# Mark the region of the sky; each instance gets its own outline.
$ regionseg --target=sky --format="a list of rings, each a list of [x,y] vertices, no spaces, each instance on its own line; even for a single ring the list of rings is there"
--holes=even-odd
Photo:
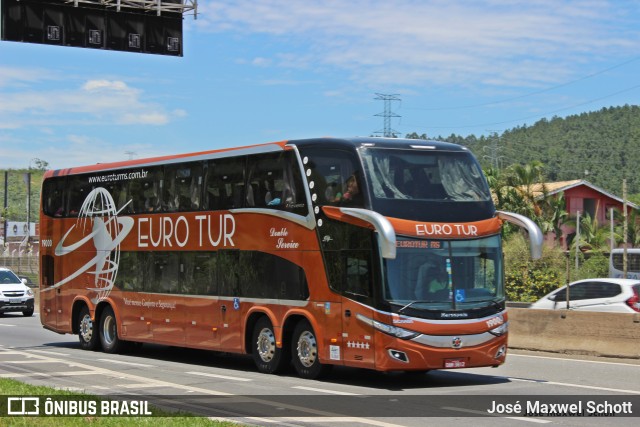
[[[313,0],[199,0],[197,19],[187,14],[184,20],[183,57],[175,57],[0,41],[0,168],[27,168],[39,158],[54,169],[113,161],[248,145],[299,138],[369,136],[384,129],[384,104],[375,94],[393,94],[400,100],[391,102],[391,128],[401,136],[414,132],[432,137],[452,135],[489,135],[542,120],[599,110],[603,107],[640,104],[640,1],[565,0]]]

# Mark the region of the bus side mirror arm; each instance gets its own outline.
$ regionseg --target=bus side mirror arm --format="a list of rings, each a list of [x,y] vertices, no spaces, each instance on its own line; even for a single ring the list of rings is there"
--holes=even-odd
[[[382,215],[376,212],[370,210],[358,208],[344,208],[344,207],[339,210],[344,214],[357,218],[371,224],[375,229],[377,233],[379,247],[380,247],[382,257],[388,259],[396,259],[396,236],[394,228],[388,220]]]
[[[529,236],[531,257],[534,259],[540,259],[542,255],[543,236],[539,227],[530,219],[522,215],[514,213],[501,211],[497,211],[497,214],[500,219],[516,225],[526,230]]]

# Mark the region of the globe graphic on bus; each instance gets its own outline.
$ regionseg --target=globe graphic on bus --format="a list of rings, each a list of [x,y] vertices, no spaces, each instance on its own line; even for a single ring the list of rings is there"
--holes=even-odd
[[[85,273],[91,275],[94,286],[86,289],[96,292],[96,296],[91,301],[95,303],[107,298],[114,286],[120,260],[120,244],[133,228],[134,220],[129,217],[118,217],[119,213],[126,205],[117,210],[115,203],[110,193],[101,186],[92,190],[85,199],[79,211],[77,222],[65,235],[55,249],[55,254],[60,257],[91,243],[95,249],[96,256],[72,274],[54,285],[58,287]],[[65,247],[65,242],[70,233],[76,228],[83,231],[84,237],[80,240]]]

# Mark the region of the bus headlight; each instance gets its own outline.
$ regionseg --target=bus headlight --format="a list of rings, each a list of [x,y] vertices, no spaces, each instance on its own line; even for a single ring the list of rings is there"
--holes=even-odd
[[[501,336],[507,333],[508,331],[508,322],[506,322],[501,325],[489,331],[492,334],[496,336]]]
[[[360,314],[356,314],[356,318],[361,321],[384,333],[404,340],[408,340],[417,337],[420,333],[401,328],[383,323],[369,318]]]

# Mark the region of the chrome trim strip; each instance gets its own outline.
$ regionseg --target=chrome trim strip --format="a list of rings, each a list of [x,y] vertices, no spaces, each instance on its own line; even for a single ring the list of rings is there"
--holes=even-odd
[[[440,348],[464,348],[478,346],[486,343],[499,337],[488,332],[487,332],[479,334],[469,335],[434,336],[436,335],[420,335],[417,337],[410,340],[425,346]],[[461,339],[461,345],[458,347],[454,347],[452,343],[455,338]]]
[[[514,224],[527,230],[529,236],[531,257],[534,259],[540,259],[542,255],[543,234],[538,226],[530,219],[522,215],[510,212],[501,211],[497,211],[498,217],[503,220]]]
[[[307,215],[306,217],[288,212],[273,209],[255,208],[239,208],[237,209],[230,209],[229,212],[236,214],[248,213],[268,215],[276,217],[293,222],[302,226],[312,231],[315,227],[315,221],[311,215]]]
[[[393,227],[387,218],[380,214],[370,210],[358,208],[347,208],[341,207],[340,211],[345,214],[360,219],[373,225],[378,233],[378,242],[380,247],[381,255],[387,259],[396,259],[396,235]]]

